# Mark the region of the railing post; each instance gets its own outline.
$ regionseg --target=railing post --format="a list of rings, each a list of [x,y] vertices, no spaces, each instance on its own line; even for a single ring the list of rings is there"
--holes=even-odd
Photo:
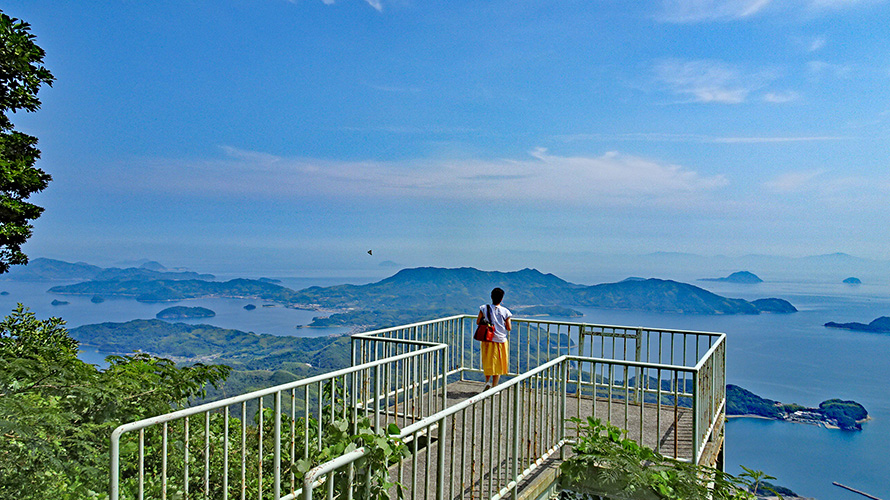
[[[442,390],[442,404],[441,409],[443,410],[448,407],[447,401],[448,367],[447,363],[449,350],[449,347],[446,343],[446,347],[442,351],[442,380],[441,384]]]
[[[699,445],[700,435],[699,431],[700,423],[699,409],[701,404],[698,392],[700,371],[696,370],[692,381],[693,386],[691,392],[693,396],[692,403],[693,431],[693,438],[692,461],[693,464],[698,464],[699,458]]]
[[[566,358],[561,364],[561,384],[559,414],[559,433],[560,441],[565,441],[566,437],[567,390],[568,368],[569,364]],[[560,459],[565,461],[565,448],[564,445],[560,447]]]
[[[281,391],[275,392],[274,409],[275,414],[274,421],[274,440],[273,463],[274,468],[273,477],[273,496],[274,500],[279,500],[281,491],[281,413],[282,409],[281,400]]]
[[[519,408],[520,384],[513,385],[513,389],[512,425],[514,430],[512,444],[512,479],[515,483],[511,493],[512,500],[517,500],[518,496],[518,488],[519,460],[519,435],[520,431],[519,424]]]
[[[109,492],[110,500],[118,500],[119,496],[119,469],[120,449],[119,444],[120,434],[117,429],[111,434],[110,459],[110,473]]]
[[[446,428],[445,421],[440,421],[438,425],[437,462],[437,473],[436,496],[436,500],[444,500],[445,494],[444,484],[445,482],[445,450]]]

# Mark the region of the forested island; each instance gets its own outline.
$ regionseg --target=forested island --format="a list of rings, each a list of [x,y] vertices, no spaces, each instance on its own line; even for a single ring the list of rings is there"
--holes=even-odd
[[[855,322],[845,323],[828,322],[823,325],[826,327],[831,328],[835,328],[875,333],[890,333],[890,317],[882,316],[874,320],[867,324]]]
[[[329,315],[317,317],[309,326],[363,326],[377,328],[455,314],[474,314],[480,304],[485,302],[491,289],[498,286],[508,291],[505,303],[516,315],[578,317],[581,313],[571,307],[586,307],[684,314],[750,314],[795,312],[796,308],[783,299],[769,298],[752,301],[723,297],[696,286],[671,280],[637,278],[590,286],[571,283],[556,276],[531,269],[509,272],[491,272],[470,268],[453,269],[426,267],[401,270],[391,277],[365,285],[348,284],[326,287],[311,287],[298,291],[273,283],[271,279],[235,279],[223,282],[196,279],[188,274],[176,275],[148,270],[123,272],[119,270],[109,280],[107,273],[96,273],[93,280],[50,288],[50,293],[127,297],[146,302],[160,302],[209,297],[258,299],[294,308],[332,311]]]
[[[185,319],[208,318],[213,317],[217,314],[212,310],[202,307],[173,306],[162,310],[156,314],[156,318],[160,319],[173,320]]]
[[[752,284],[761,283],[764,281],[755,274],[748,271],[738,271],[740,272],[735,272],[726,277],[718,278],[703,278],[698,281],[701,281],[725,282],[743,284]]]
[[[187,271],[170,270],[155,261],[146,262],[139,267],[123,268],[104,268],[81,262],[73,263],[47,258],[34,258],[27,265],[14,267],[2,278],[5,280],[24,281],[94,280],[99,281],[133,279],[143,280],[164,279],[172,280],[179,279],[189,279],[212,280],[216,278],[211,274],[203,274]]]
[[[862,430],[861,423],[868,418],[868,413],[862,405],[854,401],[846,401],[838,399],[832,399],[824,401],[815,408],[802,406],[795,403],[785,404],[776,401],[763,398],[745,389],[730,383],[727,387],[727,416],[756,416],[766,418],[818,425],[846,430]]]

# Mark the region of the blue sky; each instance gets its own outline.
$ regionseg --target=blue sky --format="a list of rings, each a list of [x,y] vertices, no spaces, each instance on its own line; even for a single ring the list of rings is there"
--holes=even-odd
[[[18,127],[41,138],[42,166],[55,180],[36,200],[47,209],[26,249],[31,255],[101,263],[145,257],[209,272],[229,268],[297,274],[323,269],[371,270],[387,259],[402,265],[472,266],[504,270],[532,267],[554,272],[579,266],[592,254],[624,255],[663,251],[718,255],[770,254],[796,256],[841,252],[874,259],[890,259],[887,204],[890,190],[890,3],[877,0],[788,0],[550,1],[278,0],[134,2],[5,1],[3,11],[30,22],[57,82],[43,91],[41,111],[14,117]]]

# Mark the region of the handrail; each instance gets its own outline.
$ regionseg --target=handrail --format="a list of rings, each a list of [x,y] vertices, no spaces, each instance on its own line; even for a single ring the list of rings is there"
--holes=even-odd
[[[189,417],[204,413],[205,441],[210,443],[210,412],[225,409],[225,425],[228,430],[229,406],[241,404],[242,423],[241,460],[243,486],[245,453],[257,451],[259,473],[254,464],[252,494],[263,493],[263,481],[273,485],[272,499],[312,498],[312,489],[325,482],[324,476],[356,461],[365,452],[361,448],[314,467],[304,475],[303,489],[291,484],[289,494],[281,495],[284,431],[279,429],[286,413],[293,442],[297,388],[304,389],[302,412],[309,417],[310,387],[321,397],[322,384],[330,382],[331,388],[351,386],[350,402],[338,402],[336,412],[373,414],[377,433],[389,422],[402,422],[400,436],[413,445],[411,489],[416,487],[418,467],[427,472],[430,465],[430,446],[438,446],[437,464],[444,460],[445,446],[450,446],[452,475],[446,481],[452,498],[455,494],[454,453],[459,450],[462,468],[466,453],[482,468],[470,474],[471,497],[498,499],[514,490],[527,474],[571,440],[565,424],[568,396],[577,412],[606,411],[604,420],[612,422],[623,408],[623,423],[638,422],[640,444],[644,438],[662,448],[672,435],[674,458],[697,462],[725,407],[725,391],[715,385],[725,383],[725,333],[515,318],[510,353],[516,360],[516,373],[496,387],[448,407],[449,382],[481,371],[478,345],[469,339],[475,316],[462,314],[352,335],[352,361],[355,366],[122,425],[112,432],[112,500],[118,500],[121,435],[139,429],[139,499],[142,491],[142,429],[163,423],[162,471],[151,469],[166,491],[166,478],[184,477],[185,495],[189,495]],[[495,413],[495,404],[508,407],[502,416],[506,430],[497,435],[482,435],[489,441],[485,457],[464,439],[476,429],[477,414]],[[274,456],[266,451],[275,468],[263,470],[263,413],[257,413],[259,440],[248,450],[244,445],[248,401],[257,409],[267,411],[267,436],[273,438]],[[167,422],[184,419],[185,470],[167,474]],[[680,416],[693,426],[691,456],[677,450]],[[215,453],[222,451],[223,464],[228,463],[230,434],[226,429]],[[193,463],[199,456],[205,460],[205,496],[210,487],[208,476],[210,444],[202,454],[195,450]],[[228,494],[228,468],[224,465],[223,498]],[[426,454],[426,469],[416,464],[417,453]],[[445,481],[444,465],[440,465],[434,481]],[[263,403],[263,397],[274,396],[274,409]],[[445,486],[436,484],[436,497],[441,500]],[[630,332],[619,339],[606,330]],[[454,444],[457,420],[464,421],[457,427],[461,442]],[[312,405],[321,416],[321,399]],[[195,435],[201,430],[199,419],[195,419]],[[294,459],[294,443],[290,442],[290,460]],[[269,419],[274,419],[274,431],[268,431]],[[429,488],[430,477],[425,471],[423,479]],[[513,463],[512,472],[502,459]],[[287,391],[290,402],[281,402]],[[639,415],[628,415],[629,406]],[[170,432],[184,430],[177,424]],[[461,470],[459,484],[465,479]]]
[[[409,358],[421,353],[431,353],[446,349],[447,345],[432,343],[425,343],[431,346],[424,349],[374,361],[302,379],[292,382],[275,386],[212,402],[133,422],[119,426],[113,432],[112,436],[128,432],[166,421],[170,421],[210,411],[253,399],[296,388],[327,381],[334,378],[368,369],[384,363],[398,361]]]

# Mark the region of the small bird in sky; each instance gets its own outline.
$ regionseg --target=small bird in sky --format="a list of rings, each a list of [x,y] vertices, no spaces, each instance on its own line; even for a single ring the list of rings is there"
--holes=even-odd
[[[372,255],[372,250],[368,250],[368,252],[366,252],[370,255]]]

